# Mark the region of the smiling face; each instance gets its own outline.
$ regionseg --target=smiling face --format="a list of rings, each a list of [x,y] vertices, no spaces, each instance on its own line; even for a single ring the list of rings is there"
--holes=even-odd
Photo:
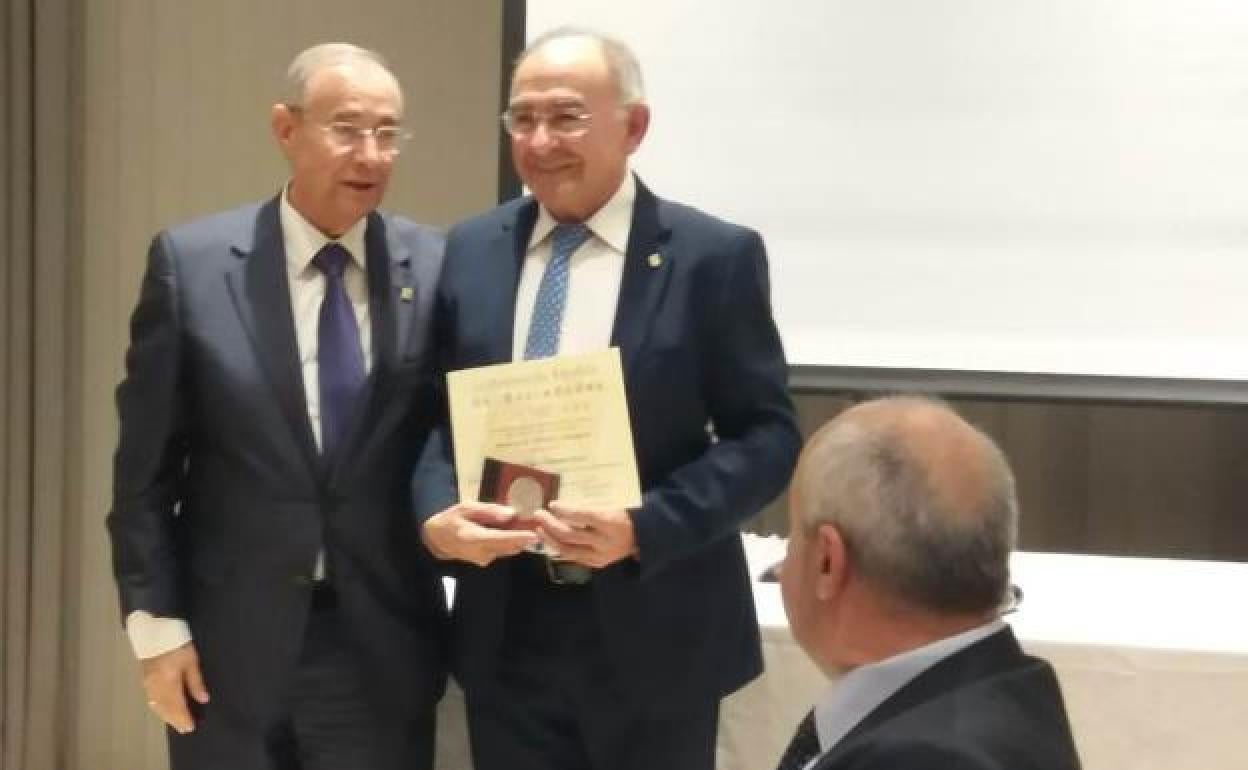
[[[348,123],[360,128],[397,125],[401,117],[402,103],[397,83],[391,74],[373,62],[361,61],[337,64],[318,71],[309,78],[301,106],[275,105],[272,111],[272,129],[290,165],[291,177],[288,194],[291,204],[312,224],[329,237],[339,236],[381,203],[396,155],[379,152],[373,137],[363,137],[350,146],[342,147],[325,127],[332,123]]]
[[[531,53],[519,64],[513,78],[509,110],[549,116],[562,113],[581,112],[590,115],[586,132],[574,137],[552,134],[544,121],[539,121],[532,133],[512,137],[511,148],[518,175],[557,220],[578,222],[588,219],[616,192],[627,170],[628,157],[638,148],[648,126],[649,112],[644,104],[621,105],[617,86],[612,77],[600,44],[589,37],[557,38]]]

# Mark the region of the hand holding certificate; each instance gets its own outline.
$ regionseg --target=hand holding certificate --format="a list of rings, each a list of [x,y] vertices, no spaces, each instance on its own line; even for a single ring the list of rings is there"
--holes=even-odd
[[[529,478],[544,491],[542,507],[554,512],[554,518],[538,508],[533,524],[568,557],[591,566],[601,566],[633,551],[631,524],[625,509],[640,506],[641,496],[618,350],[613,348],[599,353],[524,361],[453,372],[447,378],[460,500],[505,502],[510,490],[498,489],[498,478]],[[550,504],[557,488],[558,501]]]

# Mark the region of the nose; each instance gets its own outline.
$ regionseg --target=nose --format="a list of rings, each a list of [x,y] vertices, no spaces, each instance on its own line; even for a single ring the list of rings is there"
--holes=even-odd
[[[371,165],[375,165],[386,160],[385,154],[380,151],[376,136],[371,133],[358,135],[353,148],[354,157],[359,161]]]
[[[537,124],[528,139],[528,143],[531,149],[541,152],[546,150],[553,146],[556,142],[556,137],[549,131],[546,120],[540,120]]]

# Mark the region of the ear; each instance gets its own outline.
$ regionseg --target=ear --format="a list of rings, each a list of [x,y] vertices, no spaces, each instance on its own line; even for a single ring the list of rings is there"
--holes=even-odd
[[[650,111],[647,104],[636,104],[628,106],[627,125],[627,149],[630,154],[635,152],[646,135],[650,121]]]
[[[849,578],[850,570],[847,545],[837,527],[832,524],[821,524],[814,534],[814,556],[816,572],[815,585],[815,596],[822,601],[831,601],[841,594]]]
[[[284,151],[288,148],[293,134],[297,126],[297,119],[294,113],[286,104],[279,103],[272,106],[270,116],[270,123],[272,134]]]

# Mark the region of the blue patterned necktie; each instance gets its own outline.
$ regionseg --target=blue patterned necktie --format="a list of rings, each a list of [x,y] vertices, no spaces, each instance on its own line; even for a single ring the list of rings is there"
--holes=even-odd
[[[351,256],[341,244],[330,241],[315,256],[312,263],[325,274],[325,295],[319,312],[317,361],[320,399],[321,448],[323,456],[332,454],[344,437],[357,399],[365,380],[365,368],[355,312],[344,285],[344,273]]]
[[[795,734],[787,748],[778,765],[776,770],[801,770],[820,753],[820,749],[815,722],[813,708],[801,722]]]
[[[551,357],[558,352],[561,327],[567,297],[570,257],[592,234],[585,224],[558,224],[551,233],[551,257],[545,268],[536,297],[524,352],[524,359]]]

